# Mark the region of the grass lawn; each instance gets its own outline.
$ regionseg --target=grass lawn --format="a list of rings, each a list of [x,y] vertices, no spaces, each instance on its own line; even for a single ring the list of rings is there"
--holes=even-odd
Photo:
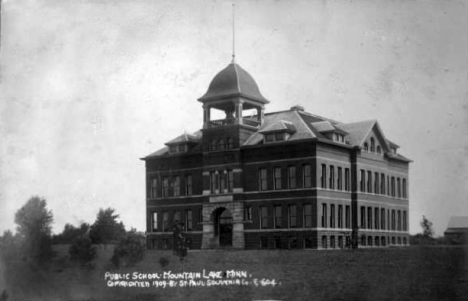
[[[56,246],[57,255],[51,267],[46,271],[18,265],[13,269],[3,271],[10,300],[192,300],[395,300],[468,300],[468,272],[467,249],[460,247],[422,247],[350,250],[342,251],[291,250],[251,251],[190,251],[186,259],[182,262],[169,251],[148,251],[145,255],[145,259],[134,267],[115,269],[109,262],[113,247],[99,250],[99,257],[93,270],[86,270],[69,261],[67,255],[67,246]],[[203,268],[207,272],[212,271],[240,270],[248,272],[249,276],[246,280],[252,282],[254,278],[275,280],[276,286],[256,286],[252,284],[245,286],[230,285],[226,286],[161,288],[156,287],[144,288],[124,288],[108,287],[104,277],[106,272],[123,274],[137,272],[141,273],[184,272],[202,272]],[[168,259],[168,264],[163,268],[159,261],[163,257]]]

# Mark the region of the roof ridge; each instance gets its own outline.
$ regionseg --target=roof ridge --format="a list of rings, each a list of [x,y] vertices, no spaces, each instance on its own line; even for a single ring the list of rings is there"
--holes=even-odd
[[[238,91],[238,93],[242,93],[240,86],[239,74],[237,68],[237,64],[233,61],[231,64],[233,65],[235,72],[236,76],[236,80]]]

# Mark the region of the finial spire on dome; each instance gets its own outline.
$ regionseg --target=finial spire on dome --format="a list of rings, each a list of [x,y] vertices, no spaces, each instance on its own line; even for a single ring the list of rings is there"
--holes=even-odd
[[[232,63],[235,63],[235,4],[233,1],[232,6],[232,35],[233,39],[232,44]]]

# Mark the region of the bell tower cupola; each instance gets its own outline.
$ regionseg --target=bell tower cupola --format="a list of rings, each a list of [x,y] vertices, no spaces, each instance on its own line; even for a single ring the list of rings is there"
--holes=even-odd
[[[216,75],[211,82],[207,91],[202,97],[198,99],[203,105],[204,115],[204,119],[203,129],[207,129],[217,127],[235,124],[258,128],[263,123],[264,117],[264,105],[270,102],[263,97],[253,77],[233,60],[230,64]],[[224,112],[225,119],[212,120],[211,113],[212,109]],[[252,108],[255,113],[249,116],[244,116],[243,111],[247,110],[252,111]]]

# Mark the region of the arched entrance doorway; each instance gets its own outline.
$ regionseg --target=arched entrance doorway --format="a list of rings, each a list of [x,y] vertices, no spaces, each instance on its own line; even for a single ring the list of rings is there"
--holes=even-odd
[[[225,208],[217,208],[213,213],[215,238],[218,242],[220,246],[232,246],[233,240],[233,219],[231,214],[229,210]]]

